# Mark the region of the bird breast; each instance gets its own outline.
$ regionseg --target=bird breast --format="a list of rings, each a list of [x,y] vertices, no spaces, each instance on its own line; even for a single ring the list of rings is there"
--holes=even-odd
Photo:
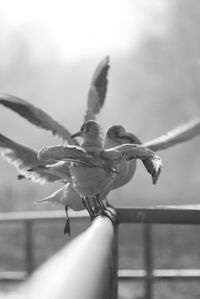
[[[126,177],[128,173],[129,166],[129,162],[125,160],[123,160],[120,164],[118,171],[118,174],[116,176],[112,185],[112,189],[114,189],[120,187],[123,183],[123,182]]]
[[[92,167],[72,166],[70,169],[72,181],[74,189],[78,192],[80,196],[94,196],[106,190],[112,183],[113,182],[116,175],[113,171],[98,167]]]

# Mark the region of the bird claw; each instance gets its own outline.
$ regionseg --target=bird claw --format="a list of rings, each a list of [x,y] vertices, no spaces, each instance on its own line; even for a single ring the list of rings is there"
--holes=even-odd
[[[101,215],[104,216],[108,218],[114,223],[116,216],[113,212],[112,214],[112,210],[108,209],[104,204],[103,202],[99,200],[98,195],[96,198],[96,202],[98,206],[99,210],[97,215],[94,216],[96,217]]]
[[[103,213],[101,213],[102,215],[107,217],[108,218],[113,222],[114,222],[113,216],[115,215],[109,210],[107,208],[106,211],[105,209]]]

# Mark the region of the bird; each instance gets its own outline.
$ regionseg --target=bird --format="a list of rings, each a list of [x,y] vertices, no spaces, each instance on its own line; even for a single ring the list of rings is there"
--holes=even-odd
[[[83,143],[79,146],[65,146],[61,145],[57,146],[45,147],[38,153],[38,158],[42,161],[47,163],[52,160],[59,161],[66,161],[70,163],[70,169],[72,186],[80,196],[92,220],[98,215],[101,214],[108,216],[107,211],[102,203],[101,196],[103,193],[103,199],[109,193],[112,188],[112,184],[119,170],[120,165],[124,159],[125,160],[129,161],[133,159],[145,159],[151,157],[161,168],[161,160],[154,152],[143,146],[135,144],[123,144],[107,149],[103,149],[102,131],[100,125],[95,121],[90,120],[82,125],[81,130],[71,136],[72,138],[79,137],[83,137]],[[88,198],[93,198],[97,212],[91,209]]]
[[[68,171],[66,163],[57,163],[60,165],[46,166],[38,163],[36,152],[15,142],[1,134],[0,138],[3,148],[7,147],[5,158],[17,167],[19,172],[18,179],[30,179],[35,182],[44,183],[50,181],[54,181],[61,180],[66,183],[65,176]],[[52,134],[57,136],[69,144],[79,145],[76,139],[71,139],[71,133],[62,125],[55,120],[46,112],[25,100],[10,94],[0,94],[0,104],[14,111],[26,119],[31,123],[41,128],[52,132]],[[103,107],[105,101],[108,82],[108,71],[110,67],[109,62],[109,58],[107,55],[97,66],[93,74],[87,97],[87,106],[83,121],[95,120],[97,115]],[[69,193],[72,192],[75,198],[75,194],[67,184],[68,187],[63,187],[62,196],[66,197],[67,194],[70,199]],[[67,213],[68,209],[67,204],[65,207],[67,218],[68,220],[68,215]],[[65,170],[64,179],[63,178],[63,171],[60,170]]]
[[[199,135],[200,133],[200,118],[195,118],[187,122],[180,125],[156,138],[142,144],[145,145],[156,152],[162,150],[164,150],[180,143],[185,142]],[[132,133],[127,133],[123,126],[116,125],[108,128],[104,138],[104,148],[108,148],[116,146],[120,144],[127,143],[128,141],[131,143],[140,143],[137,137]],[[136,167],[136,160],[132,160],[128,162],[124,160],[122,164],[119,169],[119,172],[116,176],[112,185],[112,190],[120,187],[126,184],[131,180],[135,173]],[[49,198],[49,202],[57,202],[62,203],[67,201],[67,194],[65,191],[63,186],[63,192],[60,190],[59,196],[53,197],[52,194]],[[44,202],[48,202],[48,197],[44,198]],[[146,160],[142,160],[143,164]]]
[[[109,127],[105,135],[104,142],[104,148],[109,148],[113,146],[115,146],[126,143],[136,144],[140,144],[141,146],[142,142],[132,133],[127,133],[124,127],[120,125],[115,125],[110,127]],[[129,181],[129,178],[132,178],[135,172],[136,168],[136,160],[128,161],[124,160],[122,164],[121,162],[119,173],[116,177],[115,181],[112,185],[113,189],[117,188],[125,184]],[[156,183],[161,171],[161,166],[158,170],[157,167],[158,165],[150,158],[149,158],[142,160],[142,161],[146,169],[152,176],[152,181],[154,185]]]
[[[193,119],[174,128],[158,137],[151,140],[147,142],[143,143],[132,133],[127,133],[123,126],[111,126],[108,130],[105,136],[104,145],[106,148],[112,145],[122,144],[126,142],[138,144],[142,144],[150,149],[155,152],[167,149],[168,148],[187,141],[194,138],[200,134],[200,118],[197,117]],[[113,189],[117,188],[126,184],[131,180],[135,173],[136,167],[136,160],[131,160],[133,161],[128,162],[124,172],[124,168],[119,174],[112,185]],[[146,169],[152,176],[152,181],[154,185],[156,183],[161,171],[161,168],[156,170],[154,162],[149,158],[142,161]]]
[[[48,164],[40,161],[37,156],[37,152],[14,141],[0,134],[0,146],[4,148],[4,155],[12,164],[16,166],[19,172],[18,179],[28,178],[33,181],[41,183],[59,181],[65,185],[59,191],[45,198],[53,203],[53,198],[62,203],[67,202],[67,197],[71,198],[75,197],[79,200],[78,193],[72,187],[71,183],[69,183],[70,177],[69,172],[69,163],[64,161],[48,161]],[[7,94],[0,94],[0,104],[16,112],[33,124],[39,127],[50,131],[69,144],[79,146],[79,142],[75,138],[71,138],[71,133],[63,126],[56,121],[45,112],[24,100],[15,96]],[[108,55],[99,63],[92,78],[88,93],[86,113],[85,112],[84,121],[95,120],[97,115],[104,106],[107,89],[108,81],[107,77],[109,68],[110,68]],[[168,133],[143,144],[156,152],[174,145],[177,143],[186,141],[198,135],[200,130],[199,119],[196,119],[177,128],[172,130]],[[133,159],[129,161],[122,162],[112,184],[112,189],[118,188],[129,182],[135,173],[136,161]],[[142,160],[148,172],[152,175],[153,183],[157,183],[156,182],[160,173],[158,170],[156,177],[153,172],[159,164],[156,160],[149,158]],[[131,133],[127,133],[126,139],[123,139],[123,143],[141,143],[139,139]],[[110,144],[110,148],[116,146],[122,143],[122,139],[118,144],[119,141],[113,140],[114,144]],[[126,169],[126,175],[120,169],[125,169],[121,165],[129,165]],[[107,147],[104,140],[104,147]],[[81,202],[80,207],[84,208]]]
[[[48,182],[52,182],[59,181],[65,184],[63,187],[49,196],[37,201],[43,203],[47,202],[58,203],[64,205],[67,213],[68,207],[74,210],[86,209],[82,204],[79,194],[77,193],[69,182],[69,173],[68,162],[64,161],[55,162],[52,164],[48,164],[38,159],[37,152],[14,141],[0,134],[0,146],[3,150],[2,154],[8,161],[10,163],[16,167],[19,175],[28,179],[36,183],[42,184]],[[185,142],[199,135],[200,133],[200,118],[195,118],[190,121],[180,125],[162,135],[147,142],[143,143],[143,146],[147,146],[156,152],[157,151],[163,150],[182,142]],[[107,148],[116,146],[128,141],[123,135],[128,135],[131,133],[126,133],[124,128],[121,133],[117,135],[118,128],[123,126],[113,126],[108,129],[106,134],[110,131],[112,132],[108,139],[105,134],[104,141],[104,146]],[[135,173],[135,160],[131,160],[129,163],[129,168],[123,180],[119,170],[112,185],[112,190],[125,184],[128,183]],[[65,231],[69,230],[66,224]],[[89,205],[93,205],[92,200]],[[67,176],[63,178],[63,174]],[[117,179],[118,175],[121,179]],[[67,221],[68,223],[68,216]]]

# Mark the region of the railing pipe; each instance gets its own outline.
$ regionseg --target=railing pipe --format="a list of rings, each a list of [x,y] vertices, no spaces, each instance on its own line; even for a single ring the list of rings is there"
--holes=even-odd
[[[113,269],[112,280],[113,278],[112,285],[113,289],[112,298],[114,299],[118,298],[118,252],[119,240],[118,236],[119,232],[119,224],[117,223],[115,223],[114,228],[114,233],[113,250],[113,254],[112,252],[113,258],[112,260],[113,264]]]
[[[68,298],[79,299],[115,299],[116,293],[112,291],[117,288],[111,284],[115,283],[113,276],[113,255],[112,248],[114,240],[114,228],[111,220],[106,217],[98,217],[93,222],[91,226],[84,232],[73,240],[45,263],[37,270],[30,277],[21,287],[19,291],[22,298],[26,298],[33,299],[37,298],[50,299],[64,299]]]
[[[193,225],[200,224],[200,205],[177,205],[175,206],[161,206],[139,207],[129,208],[129,207],[117,209],[119,216],[119,223],[152,223],[157,224],[155,223],[164,224],[184,224]]]
[[[152,299],[153,297],[153,278],[152,274],[153,268],[153,264],[152,245],[152,225],[149,223],[145,223],[143,227],[144,231],[143,237],[144,247],[143,245],[144,255],[144,269],[146,269],[145,281],[145,285],[144,289],[145,293],[145,299]]]
[[[34,250],[33,239],[33,230],[32,232],[33,227],[32,226],[33,224],[31,220],[27,220],[24,222],[25,226],[25,249],[26,265],[26,269],[28,274],[31,274],[29,273],[33,272],[34,266],[34,261],[33,254]]]
[[[185,281],[183,280],[189,281],[200,280],[200,269],[154,269],[152,272],[152,277],[153,281],[157,281],[161,280],[170,281],[170,280],[177,281]],[[132,282],[133,281],[142,281],[145,279],[146,275],[146,270],[141,270],[125,269],[121,269],[119,270],[118,271],[118,276],[120,280],[128,281]]]

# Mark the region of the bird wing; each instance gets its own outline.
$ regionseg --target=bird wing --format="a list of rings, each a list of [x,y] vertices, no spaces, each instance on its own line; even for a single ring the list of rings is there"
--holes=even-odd
[[[18,179],[25,178],[29,179],[37,183],[53,182],[58,180],[60,178],[55,175],[49,174],[50,173],[45,173],[44,168],[45,170],[45,164],[40,161],[37,156],[37,152],[33,150],[18,143],[17,143],[1,134],[0,135],[0,147],[4,149],[3,153],[2,151],[2,156],[12,165],[14,165],[19,173]],[[34,169],[31,172],[30,169]]]
[[[153,151],[148,148],[143,146],[144,145],[132,144],[121,144],[123,145],[116,146],[112,148],[104,150],[103,157],[117,162],[121,159],[119,153],[129,161],[133,159],[139,159],[144,160],[150,158],[154,166],[154,170],[155,170],[157,176],[158,176],[161,170],[162,164],[160,157],[156,155]]]
[[[140,159],[142,160],[147,158],[156,156],[156,155],[153,151],[146,147],[142,145],[134,144],[123,144],[107,149],[106,148],[103,152],[103,157],[114,161],[120,158],[120,155],[122,155],[128,160],[136,159]]]
[[[91,120],[95,120],[96,116],[104,105],[107,89],[108,81],[107,77],[109,68],[109,57],[106,57],[99,63],[95,71],[92,79],[90,88],[88,92],[88,97],[86,114],[84,120],[85,122]]]
[[[0,94],[0,104],[14,111],[26,119],[33,124],[39,127],[50,131],[55,135],[59,136],[60,137],[65,141],[66,141],[70,144],[78,145],[78,142],[74,139],[70,138],[71,134],[66,128],[61,125],[45,112],[42,110],[36,107],[32,104],[20,98],[16,97],[12,95],[4,94]]]
[[[145,146],[156,152],[157,151],[163,150],[175,145],[179,143],[185,142],[195,137],[200,134],[200,118],[196,118],[192,120],[169,131],[163,135],[152,140],[148,142],[143,143],[143,146]]]
[[[147,158],[142,160],[143,163],[147,171],[151,174],[152,178],[153,185],[154,183],[155,185],[157,181],[161,172],[161,164],[160,167],[157,159],[153,159],[150,157]],[[132,143],[141,145],[142,143],[138,137],[131,133],[127,133],[128,136],[131,142]],[[132,172],[133,174],[134,174],[134,170],[133,172],[132,171],[130,168],[130,174],[128,174],[128,175],[131,180],[132,176]],[[135,168],[134,164],[133,167],[134,168]],[[130,167],[131,168],[131,164]]]
[[[103,162],[99,159],[96,158],[92,155],[86,152],[83,148],[76,146],[64,146],[60,145],[58,146],[52,146],[43,148],[38,154],[38,158],[42,161],[49,161],[54,160],[61,161],[65,161],[77,163],[80,165],[92,167],[104,167],[104,166]]]

